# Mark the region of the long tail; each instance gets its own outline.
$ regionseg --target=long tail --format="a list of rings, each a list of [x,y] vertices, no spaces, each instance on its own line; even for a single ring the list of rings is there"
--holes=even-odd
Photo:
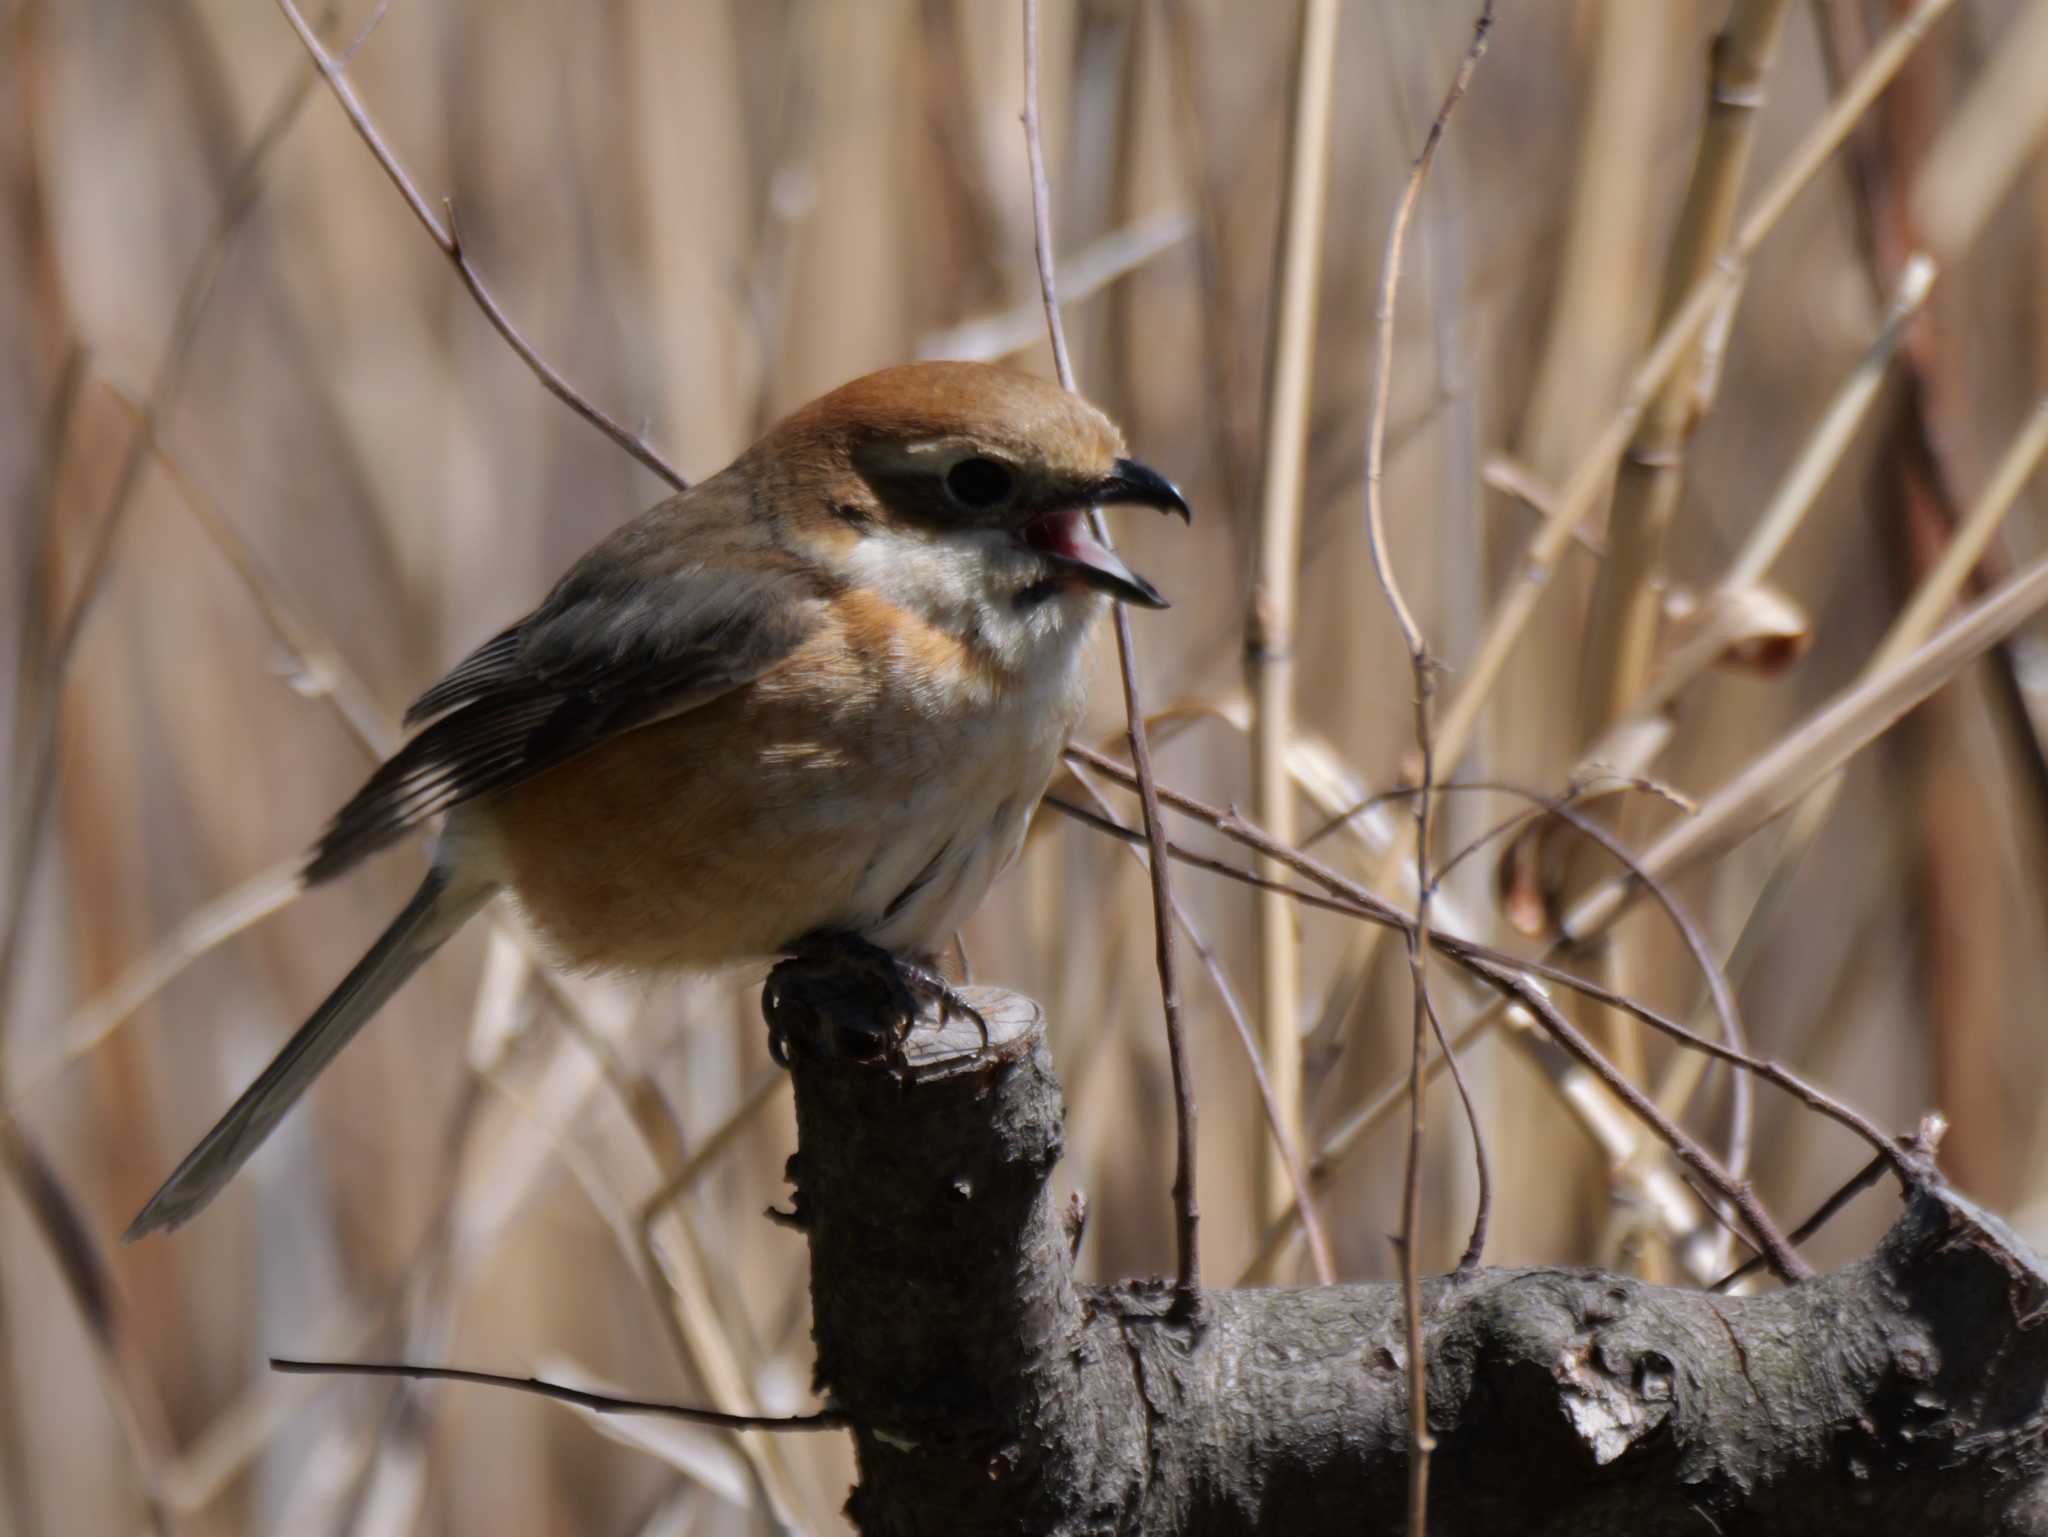
[[[464,879],[437,863],[400,914],[260,1075],[185,1158],[124,1232],[124,1242],[179,1226],[204,1209],[263,1142],[308,1087],[391,996],[496,891],[494,885]]]

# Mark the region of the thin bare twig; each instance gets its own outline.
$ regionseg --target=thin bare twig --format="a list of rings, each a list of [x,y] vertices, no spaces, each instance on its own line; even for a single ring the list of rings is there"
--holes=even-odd
[[[1167,838],[1153,777],[1143,709],[1138,690],[1133,641],[1124,604],[1112,608],[1130,746],[1148,850],[1156,953],[1176,1110],[1176,1171],[1173,1188],[1177,1233],[1175,1318],[1191,1320],[1198,1305],[1200,1277],[1196,1183],[1196,1104],[1184,1033],[1175,951]],[[1060,315],[1054,258],[1050,197],[1039,118],[1039,36],[1037,0],[1023,0],[1025,71],[1023,122],[1031,185],[1036,265],[1056,367],[1061,385],[1071,392],[1077,388]],[[1098,541],[1109,544],[1109,533],[1098,509],[1090,509],[1091,532]]]
[[[1494,0],[1484,0],[1472,39],[1434,119],[1404,187],[1387,238],[1376,315],[1377,340],[1373,371],[1373,402],[1366,454],[1365,490],[1369,549],[1376,573],[1412,658],[1427,655],[1425,641],[1395,578],[1386,549],[1381,485],[1392,376],[1395,316],[1406,232],[1438,147],[1484,53],[1493,22]]]
[[[1319,1284],[1330,1284],[1335,1278],[1334,1261],[1325,1226],[1314,1203],[1310,1180],[1297,1138],[1287,1129],[1255,1031],[1220,961],[1176,895],[1173,900],[1173,913],[1216,990],[1244,1051],[1271,1135],[1288,1176]],[[1076,779],[1096,804],[1095,812],[1049,793],[1041,803],[1078,822],[1116,837],[1143,866],[1147,859],[1144,836],[1124,826],[1110,812],[1100,788],[1086,771],[1074,768]]]
[[[2015,502],[2048,454],[2048,398],[2043,398],[2014,435],[1984,487],[1967,510],[1959,515],[1948,543],[1863,667],[1866,677],[1894,665],[1928,636],[1970,579]],[[1770,927],[1819,832],[1826,825],[1843,782],[1838,775],[1815,785],[1792,811],[1736,947],[1736,954],[1746,953]],[[1669,1091],[1689,1092],[1684,1075],[1697,1059],[1684,1059],[1677,1065],[1659,1101],[1670,1105]]]
[[[1873,1157],[1832,1194],[1823,1201],[1808,1218],[1792,1230],[1788,1237],[1795,1244],[1806,1242],[1859,1194],[1877,1182],[1887,1169],[1887,1160],[1881,1155]],[[1759,1253],[1711,1285],[1707,1290],[1724,1293],[1764,1266],[1767,1258]]]
[[[1475,1213],[1467,1245],[1454,1268],[1460,1272],[1476,1268],[1483,1257],[1492,1206],[1490,1167],[1481,1121],[1458,1059],[1455,1046],[1443,1026],[1432,998],[1425,992],[1424,999],[1430,1024],[1439,1046],[1440,1060],[1448,1067],[1465,1113],[1465,1118],[1473,1140],[1476,1183]],[[1416,1092],[1411,1079],[1410,1093]]]
[[[1395,341],[1395,324],[1405,236],[1439,144],[1484,52],[1493,20],[1494,0],[1484,0],[1469,44],[1410,171],[1387,236],[1376,316],[1377,338],[1372,378],[1373,402],[1365,450],[1365,506],[1369,550],[1376,577],[1400,629],[1413,674],[1415,731],[1421,768],[1415,811],[1416,908],[1414,925],[1405,932],[1412,991],[1409,1136],[1404,1176],[1400,1243],[1408,1366],[1410,1433],[1408,1520],[1412,1537],[1426,1537],[1429,1458],[1435,1444],[1429,1429],[1420,1265],[1421,1171],[1425,1125],[1424,1077],[1428,1027],[1433,1024],[1463,1096],[1466,1090],[1428,992],[1427,969],[1431,946],[1430,907],[1434,886],[1429,870],[1434,799],[1435,758],[1431,716],[1435,673],[1428,646],[1401,590],[1386,547],[1382,482]],[[1488,1211],[1484,1175],[1475,1241],[1482,1240]],[[1479,1132],[1468,1095],[1464,1102],[1477,1139]]]
[[[1855,1173],[1827,1198],[1789,1235],[1792,1242],[1803,1243],[1813,1236],[1858,1195],[1875,1183],[1893,1161],[1888,1154],[1882,1152]],[[1941,1140],[1947,1129],[1947,1120],[1937,1112],[1924,1117],[1914,1133],[1898,1140],[1910,1158],[1923,1166],[1932,1167]],[[1752,1274],[1766,1262],[1765,1256],[1757,1255],[1711,1285],[1708,1290],[1718,1292],[1729,1290]]]
[[[1499,782],[1443,788],[1483,788],[1518,797],[1529,803],[1526,808],[1485,830],[1439,865],[1433,880],[1439,887],[1457,865],[1502,835],[1548,816],[1562,820],[1601,846],[1649,891],[1670,919],[1703,976],[1711,1004],[1720,1022],[1725,1042],[1746,1051],[1746,1036],[1727,973],[1694,921],[1663,882],[1646,870],[1625,844],[1595,819],[1580,816],[1566,809],[1596,781],[1578,782],[1556,795],[1544,796],[1528,788]],[[1728,1164],[1739,1178],[1747,1169],[1753,1119],[1753,1096],[1747,1075],[1737,1074],[1733,1081]],[[1682,806],[1690,805],[1653,781],[1618,776],[1617,783],[1674,799]],[[1569,951],[1570,945],[1555,945],[1550,952],[1553,956]],[[1675,1115],[1667,1100],[1660,1094],[1658,1102]]]
[[[432,1365],[305,1360],[271,1357],[270,1369],[281,1374],[346,1375],[456,1382],[492,1386],[541,1396],[599,1413],[657,1415],[728,1430],[816,1431],[846,1428],[852,1421],[841,1411],[829,1409],[791,1417],[743,1415],[655,1400],[640,1400],[584,1390],[531,1377],[517,1377],[481,1371]]]
[[[1481,467],[1480,476],[1482,484],[1501,493],[1525,511],[1546,522],[1556,515],[1557,497],[1555,489],[1540,479],[1533,469],[1506,453],[1495,453]],[[1596,562],[1605,559],[1606,549],[1598,539],[1581,529],[1575,529],[1571,536],[1572,543],[1584,554]]]
[[[345,67],[352,63],[356,55],[367,43],[381,25],[392,6],[394,0],[379,0],[371,14],[364,22],[345,50],[341,53],[339,62]]]
[[[330,53],[292,0],[277,0],[280,8],[357,132],[431,239],[453,266],[486,319],[546,389],[650,471],[680,492],[689,482],[647,441],[644,432],[629,430],[573,387],[531,346],[494,297],[465,251],[451,201],[443,200],[447,221],[443,224],[380,133],[347,77],[345,64]]]

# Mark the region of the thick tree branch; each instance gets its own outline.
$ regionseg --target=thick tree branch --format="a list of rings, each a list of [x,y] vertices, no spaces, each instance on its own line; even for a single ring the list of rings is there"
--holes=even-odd
[[[1199,1334],[1172,1323],[1165,1283],[1081,1284],[1052,1188],[1064,1113],[1035,1004],[991,989],[971,993],[991,1031],[986,1053],[973,1021],[919,1026],[892,1062],[823,1054],[801,1043],[859,1038],[862,1001],[771,978],[771,1013],[793,1050],[800,1150],[790,1166],[811,1251],[819,1387],[855,1428],[861,1480],[848,1509],[865,1533],[1393,1533],[1401,1529],[1408,1440],[1401,1289],[1391,1284],[1205,1293]],[[1438,1443],[1430,1511],[1433,1533],[1686,1534],[1795,1529],[1804,1537],[2047,1532],[2048,1274],[2003,1225],[1938,1186],[1916,1194],[1876,1254],[1835,1274],[1756,1298],[1659,1288],[1585,1269],[1478,1270],[1425,1283],[1431,1426]]]

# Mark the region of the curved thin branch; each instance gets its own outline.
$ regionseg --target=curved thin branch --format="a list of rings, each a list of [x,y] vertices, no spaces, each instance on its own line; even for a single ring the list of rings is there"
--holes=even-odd
[[[1747,1052],[1747,1037],[1738,1005],[1725,971],[1698,926],[1666,884],[1642,866],[1636,855],[1603,825],[1564,806],[1545,809],[1600,845],[1638,881],[1667,915],[1691,955],[1707,988],[1726,1043],[1737,1052]],[[1730,1170],[1740,1179],[1747,1168],[1753,1125],[1753,1103],[1747,1074],[1736,1074],[1732,1096],[1728,1162]]]
[[[1483,0],[1470,45],[1445,95],[1407,179],[1387,237],[1376,315],[1376,352],[1372,374],[1373,402],[1365,450],[1365,497],[1368,544],[1374,572],[1403,637],[1413,673],[1415,730],[1421,773],[1415,808],[1416,921],[1406,934],[1412,993],[1409,1136],[1404,1172],[1400,1245],[1408,1363],[1410,1454],[1407,1518],[1412,1537],[1426,1537],[1428,1468],[1435,1442],[1429,1430],[1427,1364],[1424,1350],[1419,1240],[1427,1026],[1434,1025],[1463,1097],[1464,1086],[1428,993],[1427,966],[1431,945],[1430,909],[1434,886],[1430,873],[1436,756],[1432,728],[1433,665],[1428,646],[1402,592],[1386,548],[1382,486],[1388,407],[1391,393],[1397,299],[1406,233],[1439,144],[1485,50],[1493,20],[1494,0]],[[1483,1199],[1475,1239],[1482,1238],[1487,1206]]]
[[[1444,1027],[1432,1000],[1425,994],[1425,1004],[1430,1025],[1438,1043],[1442,1060],[1451,1073],[1473,1141],[1477,1190],[1473,1223],[1467,1245],[1454,1268],[1460,1272],[1476,1268],[1483,1258],[1492,1204],[1491,1172],[1481,1122],[1457,1057],[1455,1047]]]
[[[628,429],[580,393],[530,345],[499,304],[468,257],[455,221],[452,203],[443,200],[448,219],[445,227],[380,133],[348,78],[344,63],[330,53],[300,12],[294,0],[276,0],[355,129],[435,245],[450,262],[487,320],[549,392],[605,435],[638,462],[678,491],[688,489],[688,482],[640,433]]]
[[[271,1358],[270,1369],[281,1374],[344,1375],[469,1383],[530,1393],[603,1414],[639,1414],[661,1416],[728,1430],[814,1431],[846,1428],[851,1422],[842,1412],[828,1409],[796,1416],[759,1416],[738,1414],[656,1400],[641,1400],[584,1390],[531,1377],[517,1377],[469,1369],[409,1363],[369,1363]]]

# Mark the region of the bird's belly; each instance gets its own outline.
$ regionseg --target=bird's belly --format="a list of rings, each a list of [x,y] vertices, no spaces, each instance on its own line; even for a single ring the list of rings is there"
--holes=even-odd
[[[900,952],[935,951],[965,919],[1016,852],[1069,724],[1065,711],[1013,710],[944,722],[871,698],[859,730],[849,730],[794,701],[746,689],[703,709],[622,736],[479,807],[486,834],[520,902],[566,963],[590,969],[644,971],[701,970],[780,953],[809,932],[844,929]]]

